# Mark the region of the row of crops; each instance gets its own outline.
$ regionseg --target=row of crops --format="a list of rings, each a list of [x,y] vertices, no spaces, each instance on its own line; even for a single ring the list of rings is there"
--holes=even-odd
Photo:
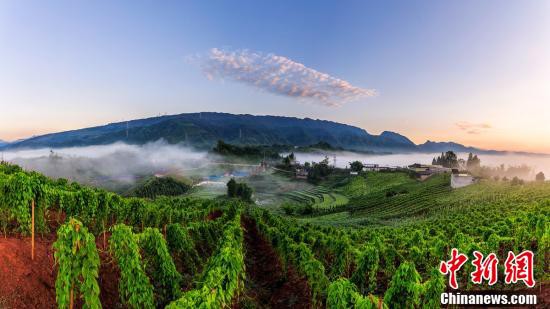
[[[449,179],[444,175],[432,177],[424,182],[396,186],[384,191],[378,191],[368,194],[355,197],[351,200],[350,205],[347,209],[354,214],[382,219],[388,219],[408,216],[418,214],[436,206],[435,201],[440,197],[448,196],[452,190],[449,184]]]
[[[30,206],[33,202],[36,206],[35,213],[35,226],[37,232],[44,233],[49,231],[48,221],[62,214],[67,217],[76,217],[95,235],[105,232],[109,226],[119,223],[123,223],[134,226],[159,228],[173,222],[183,223],[195,221],[203,218],[220,205],[212,201],[184,198],[171,198],[163,197],[153,200],[137,198],[123,198],[116,194],[102,190],[82,187],[75,183],[69,184],[63,180],[53,181],[42,175],[34,172],[24,172],[16,166],[1,164],[0,169],[0,223],[3,233],[16,232],[27,236],[31,231],[31,217]]]
[[[396,266],[407,261],[413,262],[422,277],[428,276],[430,268],[435,266],[449,254],[449,248],[456,248],[472,257],[472,252],[476,250],[486,253],[495,252],[501,260],[505,259],[508,251],[519,252],[530,250],[535,253],[535,277],[542,281],[548,281],[548,270],[550,231],[550,183],[531,183],[521,186],[515,186],[505,183],[483,182],[476,185],[443,194],[429,193],[430,200],[423,199],[422,203],[427,207],[425,216],[414,220],[403,219],[396,225],[344,230],[305,224],[307,232],[301,231],[296,234],[311,233],[316,240],[311,244],[314,248],[321,247],[317,254],[320,260],[328,267],[334,263],[330,258],[331,253],[324,248],[324,243],[335,244],[341,242],[341,248],[353,248],[368,245],[378,249],[382,267],[375,277],[379,278],[376,290],[383,291]],[[463,272],[462,283],[469,288],[473,285],[467,277],[472,270],[472,265],[467,264]],[[408,200],[403,200],[402,214],[414,214],[414,204],[406,204]],[[364,214],[358,213],[346,220],[365,218]],[[335,235],[336,239],[325,238],[326,234]],[[511,288],[501,283],[497,288]],[[382,206],[377,213],[381,213],[386,210]],[[385,205],[392,212],[390,202]]]
[[[317,186],[310,189],[305,190],[301,190],[291,191],[284,194],[284,198],[294,203],[306,205],[310,205],[315,212],[324,212],[333,210],[339,208],[348,204],[349,199],[345,196],[341,194],[333,192],[328,188],[321,186]]]
[[[413,185],[417,184],[417,181],[411,178],[408,174],[401,172],[384,173],[376,172],[368,172],[359,176],[349,178],[339,187],[339,191],[343,194],[349,197],[354,197],[367,195],[376,192],[385,192],[398,186],[409,185]]]
[[[334,190],[350,196],[349,204],[331,213],[310,218],[300,218],[290,224],[288,218],[280,219],[264,213],[259,215],[268,226],[263,228],[264,232],[280,249],[284,256],[286,245],[272,228],[275,227],[295,243],[305,245],[311,252],[314,258],[323,265],[325,274],[334,289],[328,289],[327,304],[334,303],[335,299],[347,307],[362,307],[368,305],[359,305],[367,295],[376,295],[391,307],[439,307],[439,292],[447,286],[437,270],[439,263],[449,257],[451,248],[456,248],[473,260],[473,252],[496,253],[501,262],[505,260],[509,251],[517,253],[528,250],[535,253],[534,275],[540,284],[549,282],[550,235],[550,183],[530,183],[519,186],[503,182],[483,181],[478,184],[456,190],[450,189],[448,175],[435,176],[423,182],[416,181],[398,173],[370,173],[365,177],[353,177]],[[464,289],[489,289],[504,290],[525,288],[522,284],[514,286],[506,285],[502,279],[495,285],[491,287],[486,284],[480,287],[472,283],[469,276],[474,269],[472,263],[467,263],[459,274],[460,287]],[[413,299],[411,303],[392,303],[392,291],[395,287],[395,275],[409,288],[401,287],[402,298],[393,300]],[[352,222],[367,222],[368,228],[333,228],[335,220],[340,222],[340,226],[351,226]],[[317,274],[321,282],[326,282],[323,276]]]
[[[318,202],[323,199],[323,195],[331,192],[328,188],[321,186],[317,186],[310,189],[302,190],[292,191],[285,193],[285,197],[296,202],[301,203],[308,203],[313,204]]]
[[[354,247],[348,237],[344,234],[337,234],[330,236],[329,230],[317,230],[304,225],[297,226],[266,211],[256,209],[249,211],[257,222],[258,228],[277,250],[285,265],[294,267],[306,278],[312,294],[313,303],[319,306],[325,305],[329,308],[406,308],[420,305],[426,308],[432,308],[439,307],[439,294],[446,288],[443,278],[436,272],[427,280],[423,282],[413,263],[405,261],[392,271],[393,275],[384,293],[380,293],[376,288],[377,272],[384,264],[385,260],[381,263],[378,248],[371,245]],[[338,241],[343,235],[344,241]],[[384,296],[378,298],[375,293]]]
[[[451,248],[456,248],[473,260],[473,252],[495,253],[502,262],[509,251],[518,253],[528,249],[535,253],[534,276],[539,283],[549,281],[548,263],[550,255],[550,184],[531,184],[524,187],[494,186],[489,197],[484,197],[478,187],[477,195],[473,193],[474,188],[460,191],[449,200],[449,211],[442,211],[430,218],[393,227],[373,227],[362,229],[346,229],[300,223],[280,218],[259,210],[255,214],[260,229],[279,251],[286,261],[299,265],[305,256],[309,262],[303,268],[306,276],[316,297],[326,298],[326,304],[345,303],[347,307],[359,306],[365,298],[374,299],[371,295],[383,296],[384,303],[390,307],[423,307],[432,308],[439,307],[439,293],[447,286],[437,269],[439,262],[448,258]],[[469,278],[474,266],[468,262],[459,274],[459,285],[465,289],[476,288]],[[501,280],[493,286],[483,285],[483,289],[507,290],[526,286],[508,286]],[[497,192],[508,192],[500,196]],[[461,203],[453,205],[453,200]],[[494,195],[501,199],[495,200]]]
[[[55,287],[57,304],[61,308],[101,308],[98,279],[101,263],[114,263],[120,271],[118,282],[120,301],[122,305],[131,308],[219,308],[228,307],[236,295],[242,291],[245,273],[244,266],[243,233],[240,223],[242,205],[236,201],[220,201],[162,197],[154,200],[121,197],[105,191],[87,188],[61,180],[53,181],[37,173],[23,171],[15,165],[0,164],[0,208],[3,231],[6,236],[13,233],[26,235],[33,232],[44,233],[52,232],[51,218],[62,218],[63,224],[56,230],[57,238],[53,246],[57,272]],[[95,243],[102,238],[108,238],[106,252],[112,261],[100,260],[101,245]],[[209,215],[216,212],[223,212],[221,217],[212,220]],[[35,205],[35,215],[31,217],[31,205]]]
[[[190,228],[193,232],[178,224],[169,224],[166,239],[158,228],[146,228],[140,233],[135,233],[131,227],[124,224],[117,224],[111,228],[110,246],[109,251],[120,270],[119,292],[122,304],[131,308],[197,308],[203,306],[210,308],[228,307],[234,296],[241,291],[244,277],[244,266],[242,244],[242,231],[240,227],[240,212],[237,207],[228,208],[224,219],[214,222],[204,222],[196,223]],[[99,258],[93,235],[76,219],[71,219],[57,231],[58,237],[54,245],[56,262],[59,268],[56,283],[56,298],[60,308],[73,308],[76,299],[82,299],[84,308],[100,308],[98,280]],[[175,260],[196,276],[200,273],[197,283],[186,292],[182,292],[183,278],[176,266]],[[202,243],[212,243],[215,249],[214,253],[203,266],[193,242]],[[193,234],[198,234],[194,240]],[[203,269],[202,273],[197,271]],[[215,294],[210,293],[215,290]]]
[[[438,198],[447,196],[452,190],[449,184],[450,180],[448,175],[436,175],[423,182],[410,178],[407,174],[399,172],[393,173],[380,173],[370,172],[359,176],[348,178],[331,188],[320,186],[311,189],[300,191],[292,191],[285,194],[286,198],[300,204],[311,205],[313,215],[318,216],[341,212],[346,212],[355,217],[365,217],[374,222],[406,217],[422,214],[437,206],[431,202]]]

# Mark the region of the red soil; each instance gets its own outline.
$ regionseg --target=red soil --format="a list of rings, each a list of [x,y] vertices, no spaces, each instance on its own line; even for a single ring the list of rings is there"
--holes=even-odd
[[[222,216],[223,214],[224,213],[220,210],[214,210],[214,211],[210,213],[207,217],[207,219],[208,221],[217,219],[218,218]]]
[[[247,275],[246,292],[246,296],[251,298],[263,308],[312,308],[311,297],[311,292],[306,280],[298,275],[291,266],[285,274],[280,258],[272,246],[259,232],[254,221],[251,218],[243,217],[242,224],[245,234],[245,248],[246,252],[245,259]]]
[[[100,300],[103,308],[123,308],[119,295],[119,286],[120,270],[111,256],[109,250],[109,243],[110,233],[106,233],[105,238],[105,245],[103,242],[104,239],[102,234],[96,238],[96,246],[98,250],[101,262],[100,265],[98,282],[100,289]]]
[[[54,251],[52,246],[55,241],[55,233],[41,237],[37,237],[35,243],[35,259],[31,261],[31,243],[29,237],[23,238],[10,237],[6,238],[0,236],[0,308],[5,309],[18,308],[57,308],[55,293],[55,281],[57,274],[57,268],[54,264]],[[104,308],[121,308],[118,290],[119,270],[112,260],[108,252],[103,252],[103,240],[101,236],[97,240],[101,261],[98,282],[100,289],[100,299]],[[76,300],[77,307],[81,306],[81,300]]]
[[[52,245],[54,241],[53,235],[42,238],[37,238],[35,242],[35,259],[31,261],[31,243],[30,238],[8,238],[0,237],[0,308],[56,308],[55,289],[55,284],[56,270],[54,266],[54,259]]]

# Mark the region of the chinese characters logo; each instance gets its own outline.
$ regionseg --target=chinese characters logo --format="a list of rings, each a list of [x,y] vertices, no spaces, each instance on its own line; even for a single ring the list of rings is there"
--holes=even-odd
[[[505,272],[505,284],[513,284],[522,281],[530,288],[536,284],[533,275],[534,255],[532,251],[526,250],[517,255],[512,252],[508,252],[507,260],[504,262]],[[475,258],[471,263],[476,270],[470,273],[471,281],[476,284],[482,284],[485,279],[489,285],[494,285],[498,280],[498,267],[499,261],[495,253],[491,253],[485,257],[482,253],[474,250],[473,254]],[[460,253],[454,247],[451,251],[451,256],[450,260],[441,262],[439,269],[442,274],[449,276],[449,284],[451,288],[458,290],[457,273],[468,260],[468,257],[464,254]]]

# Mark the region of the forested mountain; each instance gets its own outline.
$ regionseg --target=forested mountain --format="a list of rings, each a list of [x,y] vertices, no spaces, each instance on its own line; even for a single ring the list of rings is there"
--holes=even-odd
[[[330,121],[277,116],[257,116],[245,114],[239,115],[224,113],[204,112],[162,116],[116,123],[100,126],[38,136],[4,145],[0,144],[0,149],[33,148],[49,147],[53,148],[109,144],[120,141],[132,144],[142,144],[162,139],[169,143],[181,143],[201,149],[211,149],[219,140],[238,145],[275,145],[307,146],[321,142],[325,142],[335,147],[350,150],[382,152],[438,152],[450,150],[457,151],[471,151],[484,152],[477,149],[454,143],[438,143],[429,141],[420,145],[416,145],[406,137],[397,133],[386,131],[379,135],[370,134],[365,130],[357,127]]]

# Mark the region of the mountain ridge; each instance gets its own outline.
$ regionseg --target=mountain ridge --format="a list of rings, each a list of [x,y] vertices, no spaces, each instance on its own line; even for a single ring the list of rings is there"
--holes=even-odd
[[[267,145],[280,144],[296,146],[306,146],[320,142],[326,142],[334,146],[349,150],[381,152],[438,152],[450,150],[461,152],[494,153],[509,153],[500,151],[479,149],[452,142],[434,142],[430,141],[417,145],[405,136],[395,132],[384,131],[379,135],[370,134],[365,129],[350,125],[327,120],[281,116],[237,114],[210,112],[202,112],[160,116],[138,119],[79,129],[41,135],[3,145],[0,143],[0,149],[53,148],[103,145],[118,142],[125,142],[131,144],[143,144],[161,139],[173,144],[180,143],[202,149],[210,149],[219,139],[229,143],[245,145]]]

